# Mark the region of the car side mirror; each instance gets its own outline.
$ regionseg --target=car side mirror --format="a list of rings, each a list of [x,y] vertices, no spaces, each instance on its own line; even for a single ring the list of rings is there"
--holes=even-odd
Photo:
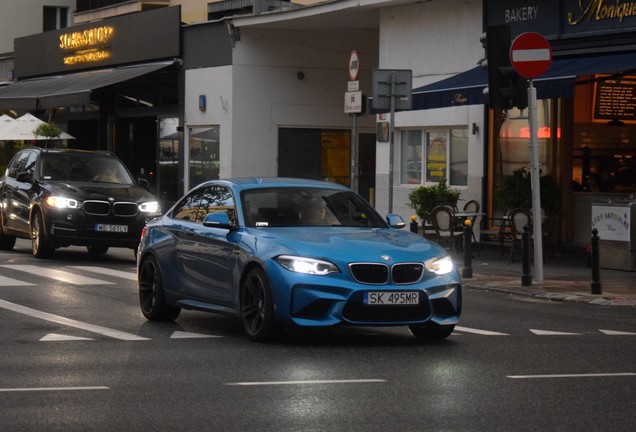
[[[16,180],[19,182],[23,182],[30,183],[33,181],[33,173],[29,171],[21,171],[23,172],[19,172],[16,176]]]
[[[149,181],[146,179],[142,178],[138,178],[137,181],[138,185],[149,192],[150,186]]]
[[[386,219],[387,224],[392,228],[396,228],[401,229],[405,227],[406,225],[403,219],[400,215],[394,214],[387,214]]]
[[[231,223],[229,213],[225,211],[222,211],[209,214],[205,217],[203,224],[206,227],[225,229],[233,230],[237,227]]]

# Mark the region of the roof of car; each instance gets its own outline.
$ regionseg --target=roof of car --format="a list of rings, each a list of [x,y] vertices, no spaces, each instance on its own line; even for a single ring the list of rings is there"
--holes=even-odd
[[[280,177],[240,177],[238,178],[231,178],[211,181],[206,183],[225,183],[232,184],[236,187],[240,188],[247,187],[266,187],[281,186],[290,187],[294,186],[303,187],[326,187],[347,190],[348,188],[340,184],[317,180],[296,178]]]

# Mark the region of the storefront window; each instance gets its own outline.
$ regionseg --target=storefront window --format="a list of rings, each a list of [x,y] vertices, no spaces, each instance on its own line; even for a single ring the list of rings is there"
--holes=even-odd
[[[449,185],[458,186],[467,186],[467,175],[468,137],[466,128],[459,128],[455,129],[413,130],[400,130],[401,156],[401,184],[413,184],[436,183],[445,179]]]
[[[167,209],[171,204],[175,202],[178,196],[178,187],[179,183],[178,179],[179,149],[179,136],[178,127],[179,119],[175,117],[169,118],[159,118],[159,144],[158,167],[158,173],[157,177],[159,182],[158,195],[162,202],[162,208]]]
[[[220,165],[219,156],[219,126],[209,126],[207,127],[193,127],[189,128],[189,189],[205,181],[219,178]]]

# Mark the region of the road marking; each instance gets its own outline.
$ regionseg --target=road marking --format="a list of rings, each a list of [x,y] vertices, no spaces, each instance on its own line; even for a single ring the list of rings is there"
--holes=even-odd
[[[533,329],[529,329],[531,332],[537,335],[545,336],[560,335],[581,335],[581,333],[570,333],[566,332],[550,331]]]
[[[138,336],[134,334],[124,332],[103,327],[67,318],[44,312],[33,309],[13,303],[2,300],[0,300],[0,307],[9,310],[29,316],[64,325],[75,328],[81,329],[117,339],[129,341],[150,340],[150,339]]]
[[[14,279],[0,275],[0,286],[28,286],[35,285],[30,283]]]
[[[8,268],[14,270],[25,272],[52,279],[77,285],[99,285],[114,284],[111,282],[80,276],[73,273],[30,265],[2,265],[2,267]]]
[[[607,335],[636,335],[636,333],[632,332],[618,331],[611,330],[607,330],[599,329],[599,331]]]
[[[282,381],[260,382],[246,382],[226,383],[226,385],[247,386],[254,386],[277,385],[297,385],[316,384],[320,384],[363,383],[381,383],[386,382],[386,380],[380,379],[358,379],[356,380],[311,380],[289,381]]]
[[[133,281],[137,281],[137,276],[136,272],[131,272],[119,271],[107,268],[95,266],[68,266],[71,268],[88,271],[90,272],[112,276],[122,278]]]
[[[599,377],[613,377],[632,376],[636,376],[636,373],[594,373],[590,374],[561,374],[539,375],[510,375],[506,378],[517,379],[539,379],[562,378],[576,378]]]
[[[509,336],[509,334],[505,333],[501,333],[492,331],[477,329],[459,326],[456,326],[455,329],[456,330],[467,333],[471,333],[475,334],[491,336]]]
[[[170,338],[173,339],[197,338],[221,338],[224,336],[209,335],[196,333],[177,331],[175,331],[171,336]]]
[[[40,341],[71,341],[90,340],[94,340],[93,338],[81,337],[66,335],[59,334],[53,333],[49,333],[40,339]]]
[[[0,388],[0,392],[27,392],[50,391],[75,391],[98,390],[107,390],[111,388],[104,386],[84,386],[82,387],[45,387],[23,388]]]

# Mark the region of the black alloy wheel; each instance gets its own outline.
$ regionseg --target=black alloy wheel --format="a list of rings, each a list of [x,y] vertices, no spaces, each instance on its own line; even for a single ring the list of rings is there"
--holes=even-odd
[[[250,339],[256,341],[265,341],[270,340],[276,336],[279,332],[279,325],[275,317],[271,292],[270,285],[265,272],[260,268],[254,268],[247,274],[241,287],[240,303],[241,309],[241,316],[244,329]]]
[[[44,220],[41,212],[36,210],[33,216],[31,227],[32,245],[32,254],[38,258],[48,258],[53,255],[54,249],[50,246],[46,236],[46,230]]]
[[[138,277],[139,291],[139,298],[141,310],[145,318],[151,321],[172,321],[176,319],[180,313],[181,308],[168,305],[165,300],[160,269],[156,259],[151,256],[147,256],[141,265]]]

